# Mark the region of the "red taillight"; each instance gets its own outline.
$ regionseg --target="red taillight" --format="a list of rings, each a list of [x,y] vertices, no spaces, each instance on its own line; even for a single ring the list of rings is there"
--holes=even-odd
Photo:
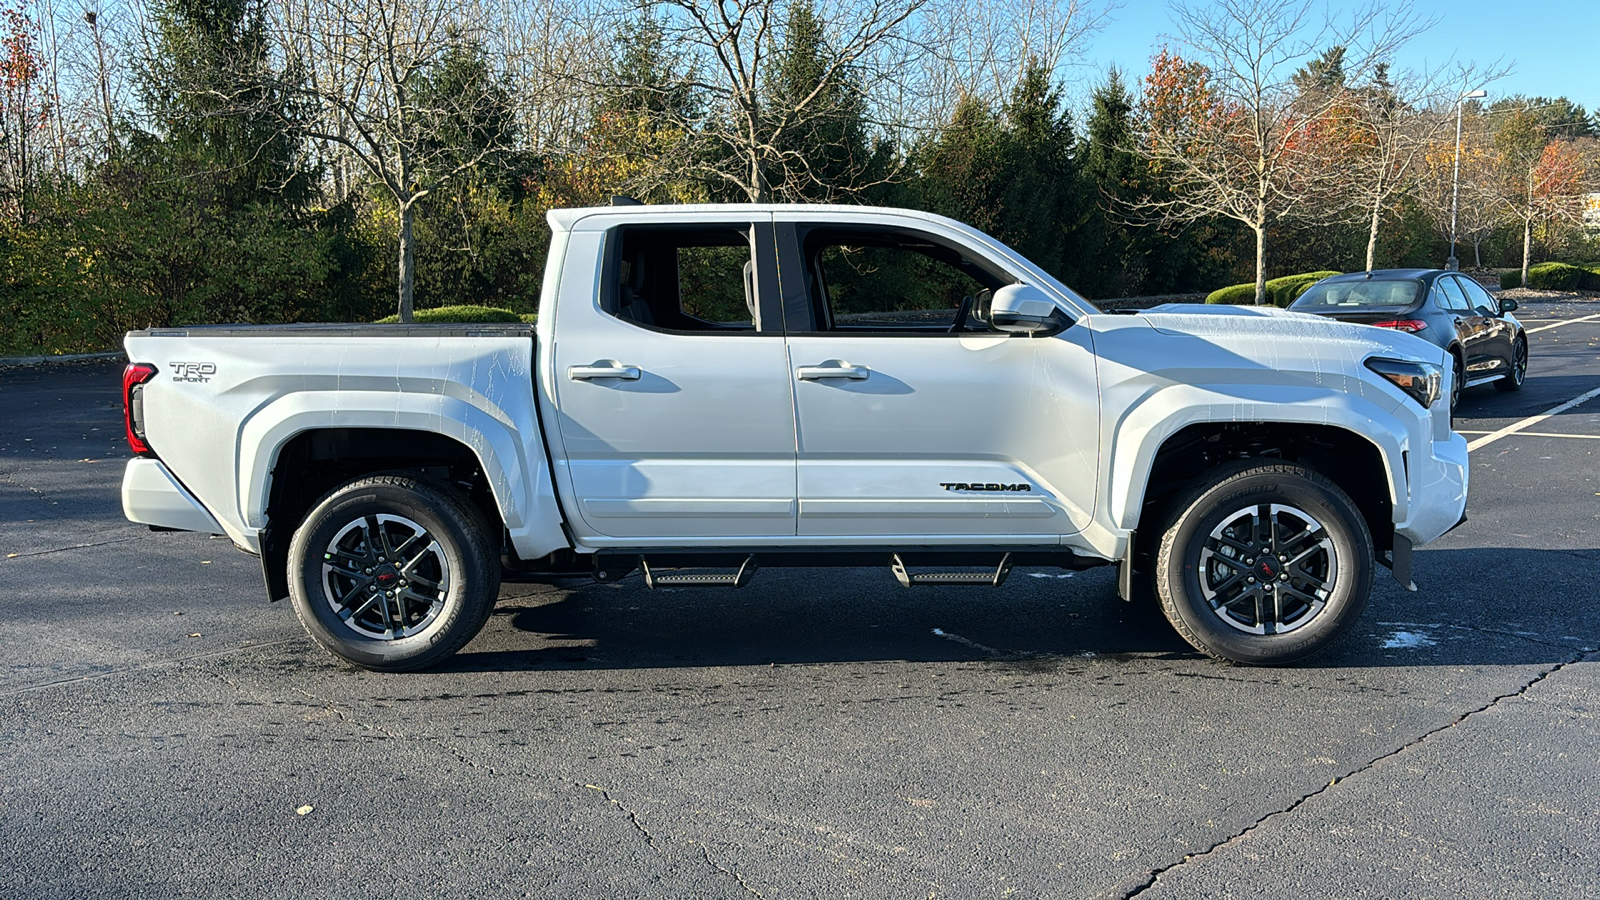
[[[1424,320],[1407,319],[1409,320],[1389,320],[1372,323],[1375,327],[1396,329],[1410,333],[1420,332],[1428,327]]]
[[[153,452],[144,438],[143,429],[142,386],[156,375],[157,370],[153,365],[142,363],[131,363],[125,368],[122,379],[125,420],[126,438],[132,452],[141,456],[154,456]]]

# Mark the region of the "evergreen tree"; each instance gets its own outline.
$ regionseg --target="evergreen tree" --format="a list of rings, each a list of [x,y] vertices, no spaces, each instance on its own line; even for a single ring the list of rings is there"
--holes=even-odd
[[[154,52],[136,66],[136,86],[156,133],[134,135],[134,141],[146,163],[206,179],[224,208],[241,209],[252,203],[283,203],[298,209],[310,201],[316,182],[302,160],[302,139],[292,124],[297,116],[289,101],[269,89],[269,49],[260,0],[162,0],[153,8]]]
[[[775,48],[762,99],[770,141],[777,154],[769,179],[773,194],[791,200],[833,200],[855,195],[885,179],[891,154],[887,142],[875,140],[870,132],[865,94],[857,78],[849,71],[827,78],[829,68],[838,64],[825,42],[825,37],[811,0],[798,0],[790,5],[782,46]]]

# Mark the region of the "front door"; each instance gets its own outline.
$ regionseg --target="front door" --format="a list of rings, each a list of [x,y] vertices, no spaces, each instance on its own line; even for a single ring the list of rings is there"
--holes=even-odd
[[[779,220],[789,368],[797,411],[799,534],[862,542],[1047,545],[1086,526],[1091,518],[1097,468],[1098,412],[1094,362],[1086,327],[1074,326],[1051,338],[1001,333],[987,325],[985,304],[991,291],[1017,278],[961,246],[953,236],[886,228],[848,229]]]
[[[561,448],[554,453],[569,502],[567,512],[577,536],[591,545],[705,545],[705,538],[791,538],[795,533],[795,439],[789,373],[776,292],[768,217],[729,221],[687,213],[684,223],[614,228],[604,235],[604,261],[593,303],[563,296],[555,332],[553,378]],[[594,282],[592,258],[565,277]]]

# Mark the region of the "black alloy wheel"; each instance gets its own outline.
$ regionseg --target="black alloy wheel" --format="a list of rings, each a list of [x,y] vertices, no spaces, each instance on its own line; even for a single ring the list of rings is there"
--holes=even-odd
[[[399,473],[358,479],[333,491],[317,503],[296,532],[290,548],[290,584],[293,607],[309,634],[330,653],[356,666],[381,671],[408,671],[432,666],[458,651],[484,626],[499,591],[499,561],[490,549],[483,515],[453,487]]]
[[[1244,460],[1216,469],[1172,502],[1163,529],[1154,572],[1155,590],[1167,619],[1192,646],[1216,658],[1247,665],[1279,665],[1297,660],[1324,648],[1358,618],[1370,594],[1375,561],[1370,532],[1358,508],[1337,485],[1311,469],[1277,460]]]

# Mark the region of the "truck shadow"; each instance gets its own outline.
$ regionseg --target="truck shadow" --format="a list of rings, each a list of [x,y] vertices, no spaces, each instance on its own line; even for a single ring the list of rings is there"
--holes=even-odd
[[[503,671],[535,668],[592,669],[746,666],[876,661],[977,662],[1038,667],[1097,658],[1203,660],[1170,628],[1151,597],[1131,604],[1116,600],[1112,567],[1066,576],[1057,570],[1019,569],[1002,589],[943,587],[903,589],[886,573],[873,570],[764,570],[747,589],[646,590],[636,577],[611,586],[574,579],[549,586],[508,585],[489,629],[442,669],[448,671]],[[1556,664],[1600,645],[1600,608],[1590,600],[1600,568],[1600,550],[1477,549],[1420,550],[1417,561],[1418,593],[1402,592],[1380,568],[1371,603],[1358,623],[1334,646],[1296,667],[1318,669],[1369,667]]]

